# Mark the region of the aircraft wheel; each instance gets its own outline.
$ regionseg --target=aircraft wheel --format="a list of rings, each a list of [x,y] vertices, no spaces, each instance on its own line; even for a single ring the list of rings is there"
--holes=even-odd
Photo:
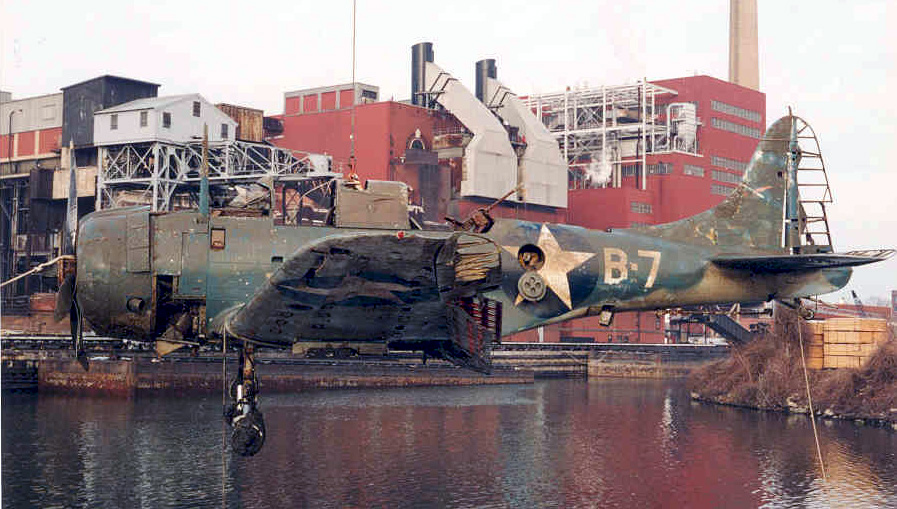
[[[261,450],[265,440],[265,425],[262,413],[254,410],[242,417],[238,417],[234,423],[234,427],[231,438],[231,442],[232,450],[242,456],[253,456]]]

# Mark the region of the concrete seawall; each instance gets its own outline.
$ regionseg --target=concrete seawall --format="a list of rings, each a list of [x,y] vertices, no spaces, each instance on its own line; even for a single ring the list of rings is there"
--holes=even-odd
[[[222,358],[211,356],[201,357],[173,354],[159,361],[147,354],[123,355],[119,358],[96,356],[90,360],[88,371],[66,351],[35,351],[31,352],[3,352],[4,389],[36,389],[43,392],[76,392],[82,394],[96,394],[129,396],[139,393],[214,393],[223,390]],[[424,365],[418,360],[400,359],[372,361],[364,360],[313,361],[274,354],[258,356],[258,372],[262,390],[282,392],[325,387],[394,387],[526,383],[533,383],[533,372],[498,368],[488,375],[434,361]],[[232,380],[237,370],[237,360],[230,355],[227,364],[227,380]],[[16,380],[16,387],[6,385]]]
[[[502,344],[493,354],[493,371],[487,375],[433,360],[424,365],[416,356],[396,356],[348,359],[313,360],[296,357],[284,352],[262,352],[257,356],[259,377],[263,391],[292,391],[310,388],[439,386],[531,383],[537,378],[584,378],[597,377],[634,378],[665,378],[687,376],[693,369],[728,355],[728,348],[687,345],[595,344],[511,344]],[[87,370],[73,358],[70,350],[10,350],[3,350],[3,389],[88,393],[129,396],[139,393],[163,392],[168,393],[202,392],[217,393],[223,389],[222,359],[219,354],[175,353],[158,360],[149,352],[118,351],[117,355],[94,352]],[[228,355],[227,379],[232,381],[237,369],[236,356]]]
[[[641,344],[559,344],[507,343],[493,354],[494,365],[513,367],[520,370],[532,370],[537,378],[562,376],[571,377],[658,378],[674,378],[686,376],[694,369],[727,356],[729,352],[728,346]]]

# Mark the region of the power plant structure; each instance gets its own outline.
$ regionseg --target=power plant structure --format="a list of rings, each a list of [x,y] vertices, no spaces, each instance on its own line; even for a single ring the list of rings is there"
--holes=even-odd
[[[80,211],[137,204],[159,211],[196,207],[203,123],[209,126],[210,181],[242,186],[242,199],[257,184],[280,196],[275,212],[288,217],[286,183],[292,176],[341,174],[360,180],[397,180],[407,183],[411,219],[423,229],[445,228],[446,216],[460,220],[489,205],[494,217],[572,224],[594,229],[631,228],[673,221],[716,206],[736,187],[766,126],[766,100],[759,88],[756,61],[756,1],[732,0],[730,55],[734,67],[729,82],[703,75],[587,88],[569,87],[558,92],[519,96],[500,80],[496,59],[476,61],[473,91],[439,65],[432,43],[422,42],[411,47],[411,96],[407,101],[380,100],[380,87],[360,82],[285,91],[283,113],[266,116],[259,110],[208,101],[199,94],[158,97],[158,84],[107,75],[63,88],[63,93],[17,100],[4,93],[0,107],[0,261],[0,278],[7,280],[58,254],[67,188],[68,142],[74,143]],[[675,342],[667,322],[653,313],[620,313],[613,328],[598,327],[597,319],[588,318],[516,335],[510,341]],[[32,275],[2,290],[3,313],[34,313],[31,294],[55,291],[55,277]]]

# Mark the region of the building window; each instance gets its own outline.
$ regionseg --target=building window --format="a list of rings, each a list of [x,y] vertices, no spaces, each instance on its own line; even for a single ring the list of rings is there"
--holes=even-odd
[[[662,174],[671,174],[673,169],[673,163],[665,163],[661,162],[661,163],[647,165],[648,173],[649,175]]]
[[[117,114],[113,114],[111,115],[110,116],[110,130],[117,130],[118,128],[118,116]]]
[[[628,165],[623,165],[621,169],[622,175],[624,177],[629,177],[636,176],[638,173],[639,165],[630,164]]]
[[[52,105],[44,105],[41,110],[41,120],[46,121],[53,120],[56,115],[56,108]]]
[[[713,110],[728,114],[747,120],[759,123],[761,122],[761,114],[755,111],[742,108],[719,101],[713,100],[711,102],[711,107]]]
[[[646,214],[650,214],[653,212],[653,208],[651,204],[633,201],[631,204],[631,211],[635,213]]]
[[[229,128],[228,124],[221,124],[221,138],[224,139],[228,139],[228,128]]]
[[[718,181],[722,182],[735,183],[740,183],[742,180],[742,176],[737,174],[716,170],[712,170],[712,179]]]
[[[642,228],[650,226],[650,223],[640,222],[632,221],[634,222],[630,222],[630,228]]]
[[[746,162],[734,160],[714,155],[711,155],[711,163],[712,165],[738,171],[743,172],[747,169],[748,163]]]
[[[760,129],[739,124],[715,117],[711,117],[711,123],[712,127],[757,139],[761,138],[761,133]]]
[[[139,119],[140,125],[140,127],[146,127],[148,124],[148,112],[146,111],[142,111],[141,110]]]
[[[196,117],[200,117],[201,115],[201,103],[198,101],[194,101],[193,104],[193,116]]]
[[[163,128],[170,128],[171,126],[171,114],[168,112],[163,112],[162,117],[162,122]]]
[[[732,192],[733,188],[724,185],[718,184],[711,184],[711,193],[717,195],[728,196]]]
[[[704,168],[696,165],[684,164],[684,169],[683,174],[688,175],[702,177],[705,175]]]

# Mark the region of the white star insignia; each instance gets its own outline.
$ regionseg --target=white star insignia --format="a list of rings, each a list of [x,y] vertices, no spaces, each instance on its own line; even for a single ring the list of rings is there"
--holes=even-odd
[[[595,253],[585,252],[563,251],[551,231],[543,223],[537,245],[545,255],[544,263],[540,269],[535,272],[541,276],[548,286],[568,308],[572,310],[568,273],[595,255]],[[516,258],[521,246],[501,246]],[[518,305],[522,298],[519,294],[514,305]]]

